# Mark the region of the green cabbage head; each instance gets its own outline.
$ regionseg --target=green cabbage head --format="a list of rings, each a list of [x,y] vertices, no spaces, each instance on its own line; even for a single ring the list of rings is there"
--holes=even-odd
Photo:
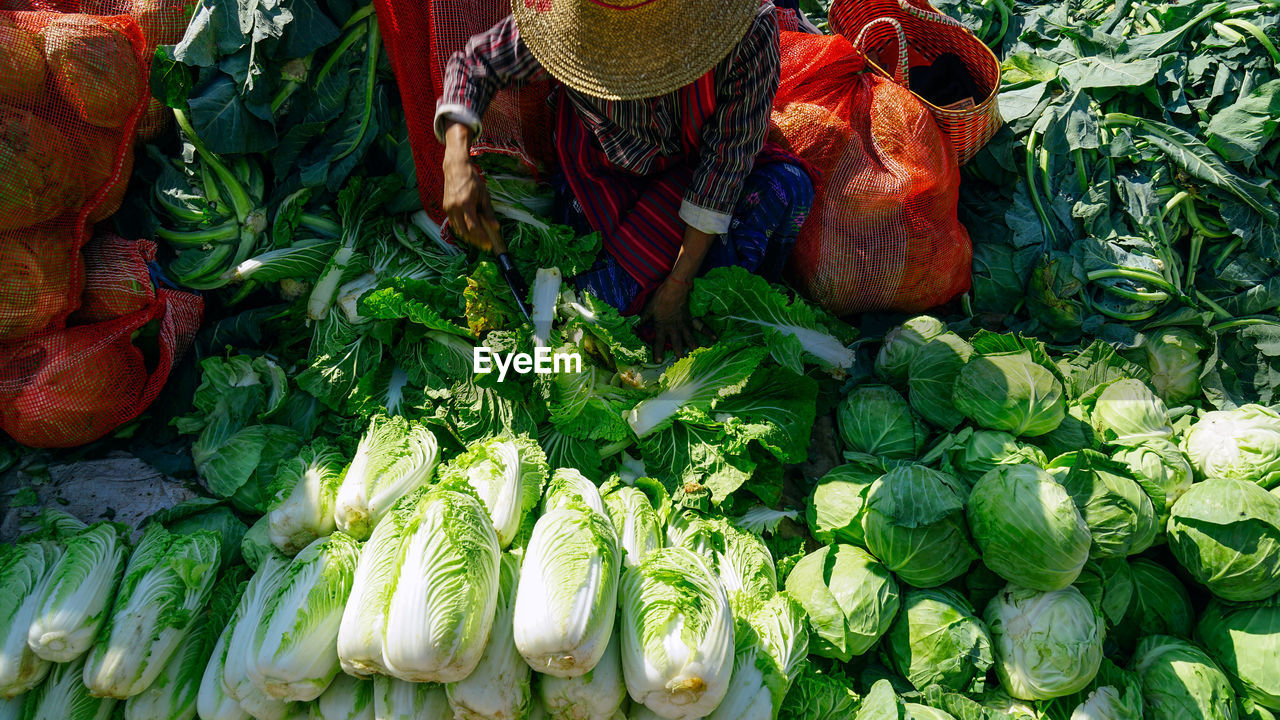
[[[954,407],[982,428],[1005,431],[1018,436],[1038,436],[1054,431],[1065,417],[1065,403],[1062,385],[1050,371],[1036,363],[1027,351],[987,354],[971,358],[960,371],[953,390]]]
[[[1100,612],[1074,586],[1044,593],[1010,584],[986,608],[985,617],[995,646],[996,670],[1002,685],[1011,696],[1026,700],[1044,700],[1076,692],[1087,687],[1097,674],[1103,655],[1104,621]]]
[[[1149,497],[1127,473],[1128,468],[1093,450],[1082,450],[1058,457],[1051,463],[1050,472],[1070,494],[1090,530],[1093,539],[1090,553],[1093,558],[1120,558],[1139,553],[1153,545],[1157,532],[1154,507]]]
[[[1002,430],[963,430],[955,436],[955,444],[946,451],[943,469],[961,479],[970,487],[986,473],[1000,465],[1026,464],[1047,467],[1048,459],[1043,450],[1035,446],[1021,442],[1014,436]]]
[[[1164,566],[1147,559],[1135,559],[1130,564],[1130,574],[1133,586],[1129,602],[1121,622],[1117,623],[1109,637],[1125,650],[1129,650],[1136,645],[1137,640],[1148,635],[1171,635],[1179,637],[1190,637],[1194,615],[1189,595],[1182,583]]]
[[[1173,506],[1168,526],[1168,543],[1174,555],[1195,579],[1221,599],[1244,602],[1262,600],[1280,591],[1280,499],[1253,483],[1239,480],[1217,479],[1194,484]]]
[[[1143,690],[1145,720],[1237,720],[1236,697],[1225,674],[1201,648],[1186,640],[1155,634],[1139,641],[1132,660],[1132,669],[1140,676]]]
[[[1092,539],[1089,528],[1067,491],[1044,470],[1036,466],[1023,464],[997,467],[982,477],[971,491],[967,508],[968,525],[986,566],[1008,581],[1028,588],[1045,591],[1061,589],[1074,582],[1088,558]]]
[[[1274,710],[1280,710],[1280,594],[1259,602],[1244,604],[1230,604],[1212,600],[1202,615],[1197,630],[1198,636],[1208,652],[1233,681],[1239,691],[1259,705]]]
[[[902,602],[903,608],[886,637],[885,648],[892,667],[920,691],[934,684],[956,692],[982,692],[987,672],[993,663],[991,638],[984,623],[977,618],[971,605],[961,594],[949,587],[930,590],[915,590],[905,593]]]
[[[1254,482],[1267,489],[1280,484],[1280,412],[1258,405],[1245,405],[1233,410],[1207,412],[1190,430],[1184,438],[1182,448],[1201,479],[1234,479]]]
[[[945,473],[918,465],[908,465],[893,469],[875,482],[868,491],[863,526],[867,548],[902,580],[917,587],[935,587],[962,575],[977,556],[970,542],[964,516],[964,497],[960,482]]]
[[[886,385],[864,385],[856,388],[841,401],[837,409],[837,420],[839,432],[847,448],[856,452],[898,459],[911,459],[920,456],[928,437],[928,430],[899,392]]]
[[[1142,346],[1144,364],[1152,373],[1151,384],[1163,401],[1171,405],[1178,406],[1200,395],[1200,376],[1203,368],[1198,354],[1205,349],[1205,344],[1192,332],[1183,328],[1165,328],[1148,334]]]
[[[868,457],[838,466],[819,479],[806,506],[806,518],[810,531],[814,538],[823,543],[841,542],[859,545],[864,544],[862,520],[866,510],[866,495],[871,486],[884,472],[883,466],[873,458]]]
[[[1114,445],[1129,446],[1153,440],[1170,439],[1174,433],[1167,408],[1162,400],[1143,381],[1130,378],[1111,383],[1101,393],[1096,400],[1091,416],[1096,430],[1105,441]]]
[[[946,326],[939,320],[930,316],[917,316],[892,329],[887,333],[875,359],[874,368],[875,373],[881,380],[899,387],[906,382],[910,365],[919,350],[929,341],[946,331]]]
[[[863,549],[849,545],[833,544],[819,549],[801,559],[786,578],[786,591],[801,604],[808,614],[810,631],[810,652],[845,662],[872,649],[890,626],[899,608],[899,592],[897,582],[886,567]]]

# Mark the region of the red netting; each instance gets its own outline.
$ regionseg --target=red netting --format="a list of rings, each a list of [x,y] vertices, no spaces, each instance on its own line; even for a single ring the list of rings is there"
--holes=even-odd
[[[198,323],[198,308],[192,323],[189,309],[174,313],[157,351],[160,363],[150,370],[141,364],[142,386],[137,381],[140,353],[129,344],[130,334],[151,320],[171,316],[157,294],[133,309],[129,322],[101,306],[87,307],[74,317],[86,285],[82,249],[93,225],[119,209],[132,170],[134,137],[148,100],[148,65],[156,43],[176,40],[186,23],[181,0],[0,0],[0,199],[0,416],[0,426],[24,444],[66,447],[93,439],[140,413],[149,377],[165,376],[180,337],[190,337]],[[131,280],[151,285],[144,265],[117,264],[109,272],[129,271]],[[97,279],[90,295],[96,302],[110,293]],[[183,294],[182,303],[197,305],[199,299]],[[64,330],[67,324],[109,319]],[[118,247],[136,255],[132,244]]]
[[[812,212],[801,230],[789,266],[794,285],[836,315],[875,310],[918,312],[947,302],[969,287],[972,250],[968,234],[956,217],[959,177],[957,161],[928,109],[906,89],[869,70],[865,59],[844,37],[782,33],[782,82],[775,102],[773,138],[817,167],[821,176]]]
[[[420,194],[425,210],[438,221],[445,219],[441,208],[443,148],[434,137],[433,123],[436,100],[442,95],[444,67],[451,55],[463,49],[469,37],[486,30],[511,13],[510,1],[500,0],[375,0],[377,15],[401,95],[414,156]],[[549,92],[547,82],[537,82],[517,90],[499,92],[483,118],[483,130],[474,148],[474,152],[496,152],[518,157],[530,165],[546,164],[552,156],[550,140],[551,117],[546,102]]]
[[[79,309],[70,317],[74,325],[107,321],[142,310],[155,300],[157,293],[150,277],[148,264],[156,259],[157,245],[149,240],[129,241],[109,233],[100,233],[84,248],[85,272],[84,288]]]

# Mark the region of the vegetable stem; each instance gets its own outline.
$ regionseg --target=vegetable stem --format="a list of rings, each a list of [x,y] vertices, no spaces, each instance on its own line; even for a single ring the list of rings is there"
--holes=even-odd
[[[376,75],[378,55],[380,48],[380,42],[379,29],[376,17],[369,19],[368,36],[366,54],[366,71],[363,114],[361,120],[358,133],[355,139],[349,143],[348,147],[334,158],[333,163],[341,161],[361,146],[364,137],[368,131],[373,108],[373,97],[376,84]]]
[[[218,157],[209,151],[198,136],[184,110],[175,108],[173,111],[176,123],[187,137],[201,158],[213,171],[226,187],[231,196],[230,200],[238,221],[245,223],[253,209],[253,203],[244,187],[235,176]]]

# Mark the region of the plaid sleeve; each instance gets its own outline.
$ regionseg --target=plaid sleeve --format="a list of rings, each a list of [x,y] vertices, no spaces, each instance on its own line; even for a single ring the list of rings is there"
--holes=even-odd
[[[770,5],[764,7],[747,34],[724,66],[717,70],[716,85],[717,105],[703,130],[703,151],[692,182],[685,196],[680,213],[685,222],[702,231],[715,234],[726,232],[741,189],[764,143],[780,76],[779,32]]]
[[[453,120],[467,124],[477,136],[481,129],[481,118],[495,94],[504,88],[517,87],[545,76],[545,72],[520,37],[514,18],[509,16],[487,31],[472,37],[463,50],[452,55],[445,66],[442,96],[438,99],[434,125],[437,137],[443,141],[443,132],[448,121]]]

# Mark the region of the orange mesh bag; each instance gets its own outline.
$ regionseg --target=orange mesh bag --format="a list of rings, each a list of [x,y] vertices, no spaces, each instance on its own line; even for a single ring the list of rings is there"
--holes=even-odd
[[[833,31],[848,38],[860,49],[868,53],[887,53],[900,46],[900,36],[905,37],[907,52],[905,67],[912,68],[930,65],[946,54],[957,56],[978,92],[976,98],[940,106],[919,95],[956,151],[960,164],[968,162],[994,135],[1002,123],[997,103],[1000,80],[1000,63],[990,49],[961,23],[933,8],[927,0],[835,0],[829,11],[829,22]],[[903,76],[899,76],[899,83],[906,84]]]
[[[442,94],[445,65],[454,53],[463,50],[470,37],[485,31],[511,13],[510,0],[374,0],[380,27],[402,99],[423,208],[438,222],[445,220],[440,198],[443,192],[443,147],[435,138],[433,126],[436,101]],[[473,147],[473,153],[494,152],[519,158],[532,167],[550,162],[555,156],[551,144],[551,114],[547,102],[550,87],[546,81],[498,92],[484,115],[482,131]]]
[[[969,288],[972,248],[968,234],[957,218],[959,167],[930,112],[910,91],[872,70],[864,57],[844,37],[782,33],[782,80],[774,104],[772,139],[812,164],[821,175],[811,213],[800,231],[789,265],[792,283],[808,297],[837,315],[876,310],[916,312],[943,304]]]
[[[156,399],[176,361],[188,349],[201,321],[202,301],[197,295],[161,288],[144,308],[116,319],[49,332],[0,347],[0,428],[23,445],[45,448],[78,446],[98,439],[136,417]],[[157,328],[152,362],[132,340],[135,333],[155,322]]]
[[[135,19],[126,15],[98,15],[40,10],[0,12],[0,343],[62,326],[78,305],[83,275],[80,250],[88,236],[88,224],[102,220],[120,207],[132,167],[132,136],[147,99],[147,45]]]

